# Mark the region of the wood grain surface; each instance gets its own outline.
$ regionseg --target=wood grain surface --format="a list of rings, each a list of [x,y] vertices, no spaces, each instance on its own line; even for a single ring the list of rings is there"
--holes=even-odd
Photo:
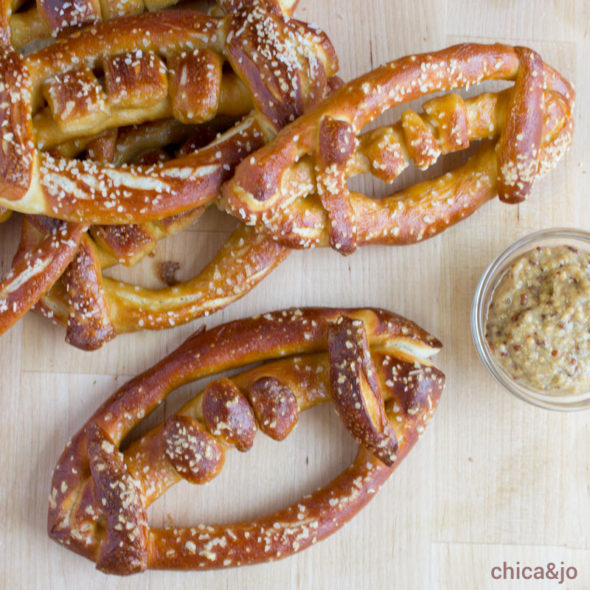
[[[475,215],[432,240],[408,248],[366,247],[346,259],[327,249],[295,253],[247,297],[205,321],[210,326],[243,316],[292,305],[383,306],[408,316],[438,336],[446,346],[435,362],[447,373],[447,387],[435,419],[411,455],[363,512],[333,537],[294,557],[266,565],[206,573],[152,572],[126,579],[105,577],[88,562],[48,540],[45,528],[50,475],[65,442],[119,383],[154,363],[204,322],[200,321],[166,332],[123,335],[96,352],[84,353],[64,344],[64,330],[30,314],[0,340],[3,411],[0,462],[0,588],[81,589],[305,588],[443,590],[554,588],[590,589],[590,413],[560,414],[530,407],[499,388],[478,360],[470,337],[469,311],[477,280],[494,255],[514,239],[530,231],[553,226],[590,227],[589,186],[590,176],[590,3],[586,0],[415,0],[411,3],[392,0],[302,0],[297,15],[326,29],[339,52],[342,76],[347,80],[381,63],[409,53],[437,49],[461,41],[499,41],[530,46],[574,83],[578,94],[574,146],[555,171],[536,184],[528,200],[518,207],[492,202]],[[229,454],[222,475],[206,487],[179,484],[150,509],[153,524],[233,521],[276,509],[327,482],[351,460],[356,448],[330,407],[304,414],[294,433],[281,444],[260,436],[249,454]],[[156,263],[169,259],[181,261],[181,276],[191,276],[213,253],[232,228],[232,222],[214,213],[159,248],[156,256],[125,275],[156,285]],[[536,566],[551,561],[577,567],[578,578],[570,582],[495,582],[489,570],[505,561]],[[4,272],[16,246],[17,224],[9,221],[0,234]],[[179,391],[159,412],[178,406],[194,386]],[[412,171],[402,177],[408,183],[419,175]]]

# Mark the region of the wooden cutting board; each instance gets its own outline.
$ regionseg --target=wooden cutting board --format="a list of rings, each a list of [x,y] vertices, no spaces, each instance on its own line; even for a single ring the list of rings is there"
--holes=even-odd
[[[29,589],[210,588],[307,588],[446,590],[501,588],[590,588],[590,413],[564,414],[531,408],[500,389],[479,362],[471,342],[469,311],[476,282],[493,256],[511,241],[532,230],[554,226],[590,227],[588,186],[590,179],[590,3],[584,0],[541,2],[505,0],[416,0],[409,2],[386,0],[301,1],[297,16],[319,24],[332,38],[340,57],[342,77],[349,79],[381,63],[409,53],[437,49],[463,40],[530,45],[574,83],[578,92],[575,143],[557,169],[536,185],[528,201],[517,207],[494,202],[465,221],[426,243],[403,248],[365,247],[347,259],[327,250],[295,253],[247,297],[205,321],[208,326],[255,313],[294,305],[383,306],[408,316],[440,337],[446,347],[435,361],[447,374],[447,387],[435,419],[411,455],[361,514],[333,537],[292,558],[275,563],[225,571],[198,573],[151,572],[128,579],[108,578],[94,569],[93,564],[49,541],[44,528],[51,471],[65,443],[96,407],[124,380],[151,365],[204,322],[200,321],[165,332],[121,336],[98,352],[84,353],[64,344],[64,331],[31,314],[0,339],[3,409],[0,464],[0,587]],[[276,509],[327,482],[349,462],[356,449],[329,407],[307,413],[289,439],[279,444],[259,436],[250,454],[231,453],[221,476],[205,488],[179,484],[151,509],[152,523],[232,521]],[[188,276],[213,254],[230,230],[232,224],[215,213],[160,248],[156,257],[130,273],[146,284],[155,284],[155,263],[171,258],[181,260],[183,276]],[[490,569],[504,563],[544,567],[548,561],[578,568],[578,578],[572,582],[495,582]],[[1,233],[2,271],[6,270],[17,241],[17,223],[8,222]],[[168,401],[164,410],[177,407],[191,391],[190,386]],[[384,187],[364,185],[383,195]],[[417,176],[413,171],[402,179],[409,182]]]

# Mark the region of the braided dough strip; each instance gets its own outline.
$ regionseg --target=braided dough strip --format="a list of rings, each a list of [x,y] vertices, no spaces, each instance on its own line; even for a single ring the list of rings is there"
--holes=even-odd
[[[233,215],[293,248],[329,245],[345,254],[365,243],[406,244],[432,236],[467,215],[500,192],[504,201],[520,200],[530,188],[532,180],[554,166],[570,144],[572,135],[574,93],[569,83],[530,50],[502,45],[462,44],[433,53],[405,57],[385,65],[343,86],[326,100],[281,131],[275,139],[239,165],[233,177],[223,188],[224,209]],[[347,189],[346,180],[355,173],[370,172],[391,183],[412,160],[423,169],[433,164],[440,154],[466,148],[471,140],[500,135],[498,145],[486,147],[463,167],[451,173],[376,201]],[[404,112],[400,123],[356,137],[361,129],[388,109],[433,92],[469,87],[486,80],[517,80],[514,89],[464,100],[455,94],[433,99],[424,105],[425,113]]]
[[[415,324],[385,310],[311,308],[270,313],[263,316],[231,322],[211,330],[198,332],[162,361],[128,383],[103,404],[66,447],[55,469],[49,503],[48,530],[52,538],[94,561],[102,571],[126,575],[149,568],[203,569],[232,566],[276,559],[297,552],[335,531],[364,506],[418,439],[437,405],[445,376],[425,359],[440,350],[440,343]],[[332,347],[348,351],[349,362],[360,361],[373,373],[375,384],[357,384],[355,397],[364,410],[360,412],[361,422],[373,422],[372,400],[376,400],[399,447],[395,463],[388,467],[373,455],[370,431],[355,431],[362,442],[358,457],[350,467],[326,487],[275,514],[252,521],[226,525],[150,529],[146,515],[147,507],[181,478],[202,484],[219,474],[225,452],[234,446],[247,451],[257,428],[278,440],[287,436],[297,422],[298,412],[319,403],[342,397],[342,373],[338,370],[341,354]],[[209,375],[263,361],[267,362],[234,376],[215,380],[177,413],[121,451],[119,446],[127,434],[177,387]],[[351,399],[339,408],[341,413],[360,413]],[[344,423],[354,431],[354,426],[345,416]]]
[[[202,205],[215,197],[222,182],[228,179],[234,166],[249,153],[270,138],[284,119],[293,117],[328,90],[328,80],[335,72],[336,60],[333,48],[324,34],[298,21],[285,19],[280,13],[265,11],[263,4],[254,1],[252,11],[244,8],[225,18],[207,17],[197,12],[184,10],[122,18],[104,25],[100,24],[58,41],[53,45],[23,58],[7,46],[0,49],[0,71],[7,80],[0,90],[0,118],[3,122],[4,149],[0,151],[0,170],[4,170],[0,205],[26,213],[44,214],[68,220],[95,223],[129,223],[167,217]],[[106,121],[103,110],[112,98],[105,102],[101,88],[93,79],[92,69],[121,53],[135,52],[130,59],[151,59],[156,54],[170,58],[196,49],[198,53],[226,54],[235,72],[248,88],[256,108],[234,129],[227,132],[207,148],[161,165],[117,167],[61,158],[39,151],[34,142],[33,112],[41,105],[41,87],[58,76],[49,96],[64,124],[71,124],[73,116],[81,137],[98,133],[95,118]],[[250,66],[261,52],[273,56],[280,66],[271,71],[258,72]],[[154,76],[146,76],[139,80],[132,80],[132,89],[149,98]],[[169,110],[150,112],[151,116],[166,117]],[[265,101],[269,93],[276,98],[271,105]],[[120,124],[120,119],[115,117],[113,124]]]

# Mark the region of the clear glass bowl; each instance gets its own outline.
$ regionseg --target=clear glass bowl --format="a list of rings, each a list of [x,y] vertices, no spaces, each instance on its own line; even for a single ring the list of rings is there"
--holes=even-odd
[[[552,228],[528,234],[510,245],[495,258],[485,271],[478,284],[472,305],[471,324],[474,343],[480,357],[494,378],[509,391],[517,397],[541,408],[568,411],[590,408],[590,391],[580,394],[569,394],[562,391],[556,392],[540,391],[527,384],[515,380],[501,365],[492,352],[485,337],[488,310],[496,287],[504,274],[516,259],[528,251],[539,246],[548,246],[567,245],[590,252],[590,232],[576,229],[560,228]]]

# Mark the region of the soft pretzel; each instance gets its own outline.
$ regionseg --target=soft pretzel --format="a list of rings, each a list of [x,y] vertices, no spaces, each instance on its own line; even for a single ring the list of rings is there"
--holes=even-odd
[[[440,349],[440,343],[415,324],[383,309],[310,309],[280,311],[233,322],[195,334],[165,359],[115,392],[68,443],[54,471],[49,503],[48,528],[50,537],[95,562],[106,573],[128,574],[150,569],[204,569],[236,566],[281,558],[303,549],[333,533],[363,507],[409,451],[433,414],[443,387],[444,375],[426,360]],[[150,528],[146,514],[149,505],[180,479],[203,484],[217,475],[223,465],[225,452],[234,447],[244,452],[251,447],[257,428],[278,441],[286,437],[296,424],[299,412],[324,401],[333,401],[340,416],[361,447],[353,464],[327,486],[276,513],[247,522],[210,526]],[[263,363],[235,375],[214,380],[179,411],[123,449],[121,445],[127,434],[177,387],[200,378],[253,364]]]
[[[5,18],[5,29],[10,29],[5,38],[10,37],[13,46],[17,49],[23,48],[31,42],[51,36],[56,36],[63,31],[84,25],[88,25],[126,15],[136,15],[146,11],[158,11],[176,4],[180,0],[74,0],[67,2],[60,0],[37,0],[35,7],[18,11],[25,3],[20,0],[12,0]],[[267,4],[277,7],[284,15],[292,15],[298,0],[267,0]],[[218,3],[224,7],[231,9],[235,6],[244,2],[223,2]]]
[[[210,262],[194,278],[157,289],[152,289],[103,276],[101,258],[105,255],[101,248],[86,235],[79,248],[71,253],[71,263],[63,275],[48,292],[40,294],[35,310],[54,321],[67,325],[66,339],[70,344],[86,350],[96,349],[118,334],[146,329],[164,329],[185,323],[223,308],[248,293],[288,256],[291,250],[263,235],[257,234],[253,229],[239,226],[228,238]],[[21,242],[29,249],[35,244],[45,241],[45,225],[49,219],[38,216],[24,216]]]
[[[66,325],[66,342],[86,350],[96,349],[120,333],[145,329],[161,329],[188,322],[203,315],[208,315],[246,294],[288,256],[289,250],[265,236],[256,234],[252,228],[238,227],[210,262],[195,277],[157,289],[150,289],[103,276],[103,270],[117,263],[134,264],[151,252],[160,239],[173,235],[190,224],[202,214],[205,208],[201,207],[178,216],[144,224],[93,226],[90,231],[92,237],[85,236],[66,270],[52,288],[40,298],[34,309],[56,322]],[[120,131],[116,140],[101,148],[92,141],[87,147],[89,151],[96,150],[95,158],[108,158],[116,155],[121,162],[133,157],[148,158],[152,152],[141,155],[141,149],[156,148],[171,138],[181,139],[188,130],[178,130],[173,123],[160,122]],[[34,249],[55,221],[41,216],[23,216],[21,243],[17,259],[25,252]],[[180,151],[192,150],[199,138],[193,133]]]
[[[209,17],[192,10],[175,10],[122,18],[88,27],[23,58],[8,46],[0,47],[0,73],[4,79],[0,89],[0,117],[3,141],[0,153],[0,205],[18,211],[89,223],[135,223],[174,215],[212,201],[236,164],[328,91],[328,81],[337,67],[334,51],[326,36],[315,28],[284,16],[270,4],[252,0],[225,17]],[[167,117],[195,123],[209,120],[224,111],[237,116],[250,109],[250,99],[255,107],[238,125],[198,152],[161,164],[120,167],[53,155],[38,149],[59,142],[96,135],[106,129]],[[222,67],[226,58],[234,72],[225,75]],[[97,77],[99,70],[104,77],[104,87]]]
[[[234,177],[222,188],[225,210],[290,247],[299,248],[329,245],[346,255],[364,243],[409,244],[432,236],[468,215],[497,194],[504,202],[520,202],[525,198],[534,179],[553,167],[569,146],[573,130],[574,92],[569,83],[530,49],[500,45],[463,44],[432,53],[405,57],[383,66],[341,87],[323,102],[281,131],[275,139],[238,165]],[[413,161],[421,170],[433,165],[439,155],[467,148],[472,140],[491,138],[465,165],[438,178],[426,181],[382,199],[373,199],[347,188],[348,178],[367,171],[389,184]],[[433,98],[423,105],[424,113],[406,110],[398,123],[359,134],[363,127],[389,109],[435,92],[474,86],[485,80],[515,80],[514,87],[498,93],[487,93],[467,99],[453,93]]]

